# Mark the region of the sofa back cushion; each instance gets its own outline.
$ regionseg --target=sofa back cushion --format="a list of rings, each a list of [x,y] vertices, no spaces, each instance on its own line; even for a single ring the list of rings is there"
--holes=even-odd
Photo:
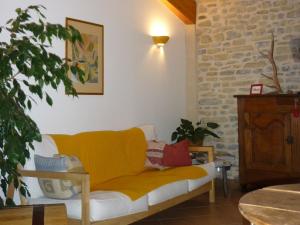
[[[91,190],[95,190],[94,188],[100,183],[118,177],[126,175],[133,175],[144,171],[144,164],[146,156],[146,151],[147,145],[143,131],[137,128],[132,128],[132,129],[121,131],[104,131],[86,132],[73,135],[51,135],[56,144],[60,154],[73,155],[77,156],[81,161],[86,171],[90,174],[91,180]]]

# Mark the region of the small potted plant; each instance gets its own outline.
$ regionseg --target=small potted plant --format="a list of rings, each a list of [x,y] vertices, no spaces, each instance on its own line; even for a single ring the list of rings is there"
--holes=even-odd
[[[177,130],[173,132],[171,137],[172,141],[176,141],[177,142],[181,141],[185,139],[189,140],[192,145],[196,145],[201,146],[205,137],[210,136],[217,138],[221,138],[211,130],[218,128],[219,124],[212,122],[203,123],[202,121],[197,122],[195,128],[192,122],[186,119],[181,119],[181,125],[175,129]]]

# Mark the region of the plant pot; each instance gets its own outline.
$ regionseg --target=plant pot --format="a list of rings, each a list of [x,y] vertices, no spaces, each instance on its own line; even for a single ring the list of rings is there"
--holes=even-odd
[[[203,146],[203,140],[198,140],[197,142],[193,143],[190,141],[188,142],[190,142],[190,146]]]

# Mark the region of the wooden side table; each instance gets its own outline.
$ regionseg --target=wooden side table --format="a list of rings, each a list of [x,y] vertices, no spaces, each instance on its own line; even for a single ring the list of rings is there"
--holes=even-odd
[[[242,215],[249,221],[254,225],[300,225],[300,184],[293,184],[291,185],[283,185],[273,186],[251,192],[243,196],[240,200],[239,205],[239,209]]]
[[[68,225],[67,217],[66,208],[64,204],[54,204],[52,205],[41,205],[21,206],[13,208],[6,208],[0,210],[0,225]]]

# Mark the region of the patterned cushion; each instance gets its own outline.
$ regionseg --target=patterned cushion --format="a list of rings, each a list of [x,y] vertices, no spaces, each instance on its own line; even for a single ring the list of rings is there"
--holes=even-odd
[[[45,157],[38,155],[34,155],[34,159],[36,167],[36,170],[44,171],[67,172],[84,172],[83,166],[78,158],[74,156],[58,155],[54,155],[54,157]],[[44,178],[39,179],[39,184],[45,196],[50,198],[61,199],[67,199],[81,192],[81,186],[80,182],[68,180],[50,179]]]
[[[145,167],[152,168],[160,169],[161,170],[166,168],[168,167],[163,166],[162,161],[164,153],[164,148],[166,144],[165,142],[157,141],[148,141],[148,146],[146,154],[147,155],[145,163]]]

